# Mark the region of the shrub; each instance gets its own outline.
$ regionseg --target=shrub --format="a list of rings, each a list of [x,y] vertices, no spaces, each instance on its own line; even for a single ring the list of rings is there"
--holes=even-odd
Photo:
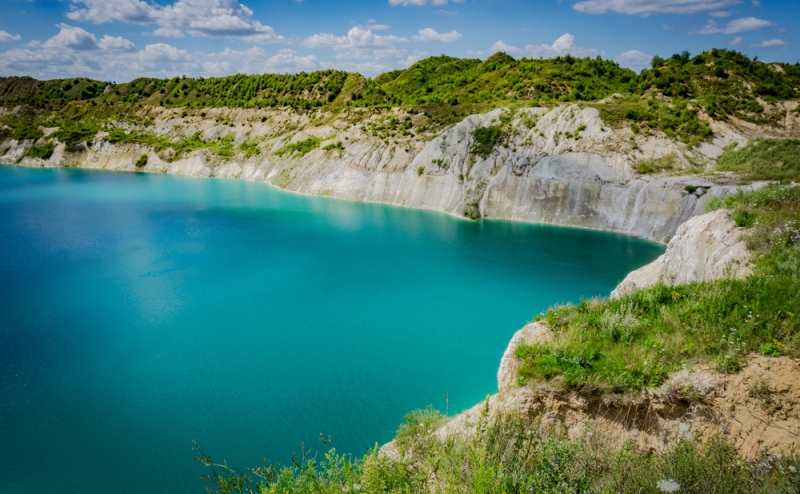
[[[284,146],[274,153],[274,154],[282,158],[286,153],[293,157],[299,155],[296,157],[301,157],[319,147],[321,140],[317,138],[311,138]]]
[[[489,156],[501,138],[502,134],[501,126],[495,125],[496,126],[481,127],[474,130],[472,134],[473,140],[473,144],[469,151],[485,159]]]
[[[675,155],[668,155],[664,157],[651,160],[647,160],[639,162],[636,167],[637,174],[646,174],[657,173],[673,169],[675,162]]]
[[[143,168],[147,165],[148,161],[148,155],[146,154],[142,154],[135,164],[135,167],[138,169]]]
[[[39,144],[39,143],[34,144],[26,153],[26,157],[27,156],[38,158],[45,160],[49,159],[52,155],[54,151],[54,144],[48,140],[47,142]]]

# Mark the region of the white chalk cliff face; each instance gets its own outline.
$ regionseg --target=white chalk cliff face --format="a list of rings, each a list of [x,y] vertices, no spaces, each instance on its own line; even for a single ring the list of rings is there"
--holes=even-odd
[[[507,139],[484,159],[471,152],[474,129],[498,123],[507,110],[499,109],[487,114],[473,115],[436,135],[409,136],[383,140],[371,134],[370,125],[392,114],[413,119],[419,116],[372,110],[326,119],[284,111],[209,109],[207,117],[176,118],[171,109],[147,109],[154,123],[146,130],[167,136],[184,137],[199,133],[205,140],[229,136],[237,143],[258,139],[262,153],[248,159],[243,153],[225,161],[204,149],[173,159],[169,149],[160,152],[141,144],[113,144],[105,141],[103,132],[90,144],[71,149],[60,143],[49,161],[26,157],[20,163],[29,166],[71,166],[133,171],[142,153],[148,156],[147,165],[138,171],[262,181],[299,193],[441,211],[459,216],[495,218],[574,226],[625,233],[665,243],[683,222],[700,212],[708,196],[724,193],[727,187],[708,183],[702,194],[685,194],[684,189],[694,178],[685,176],[653,177],[634,174],[633,168],[639,161],[671,157],[678,167],[713,159],[726,143],[744,138],[724,127],[714,142],[693,150],[664,137],[634,135],[628,128],[615,130],[605,127],[596,109],[569,106],[551,109],[533,108],[516,111],[507,127]],[[301,157],[273,154],[284,145],[311,137],[323,139],[321,147]],[[0,160],[16,162],[33,143],[9,141],[0,145]],[[343,142],[344,150],[323,150],[326,143]]]
[[[724,209],[692,218],[682,225],[668,245],[665,253],[652,263],[630,273],[616,288],[611,294],[611,298],[618,298],[639,289],[650,287],[660,283],[675,285],[717,280],[727,277],[736,278],[743,278],[752,272],[749,252],[744,242],[740,239],[741,230],[730,218],[730,211]]]

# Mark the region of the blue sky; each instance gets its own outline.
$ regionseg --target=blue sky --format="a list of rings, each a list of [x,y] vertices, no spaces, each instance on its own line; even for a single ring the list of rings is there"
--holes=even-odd
[[[695,53],[714,47],[729,47],[766,61],[800,62],[800,0],[783,0],[358,0],[345,2],[317,0],[0,0],[0,75],[29,75],[43,79],[82,76],[122,82],[140,76],[217,76],[237,73],[292,72],[332,68],[360,72],[369,76],[407,66],[428,55],[484,58],[495,51],[505,51],[515,57],[550,57],[569,53],[578,56],[605,56],[637,70],[649,64],[652,55],[666,56],[685,50]]]

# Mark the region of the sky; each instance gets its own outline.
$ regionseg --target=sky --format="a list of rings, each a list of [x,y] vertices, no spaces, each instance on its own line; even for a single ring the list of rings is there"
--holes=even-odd
[[[444,54],[456,57],[484,58],[502,50],[514,57],[547,58],[567,54],[609,58],[637,71],[648,66],[653,55],[667,56],[686,50],[694,54],[713,48],[730,48],[765,61],[800,62],[800,0],[353,0],[349,1],[309,0],[0,0],[0,76],[27,75],[41,79],[86,77],[122,83],[138,77],[221,76],[239,73],[291,73],[328,69],[354,71],[372,77],[386,71],[407,67],[425,57]]]

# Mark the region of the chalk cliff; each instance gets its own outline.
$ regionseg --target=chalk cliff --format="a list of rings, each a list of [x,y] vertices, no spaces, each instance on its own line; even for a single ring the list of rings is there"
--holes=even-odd
[[[704,182],[698,193],[687,194],[685,187],[698,181],[692,176],[648,176],[633,171],[642,161],[662,159],[674,162],[674,171],[714,159],[727,143],[745,139],[730,128],[719,125],[716,140],[693,150],[664,136],[635,135],[630,129],[611,129],[603,124],[596,109],[573,105],[553,108],[527,108],[513,112],[505,109],[468,117],[441,132],[382,139],[369,129],[389,117],[413,120],[416,115],[370,110],[339,116],[307,115],[286,111],[210,109],[205,117],[179,117],[166,108],[147,109],[150,125],[142,130],[177,139],[199,134],[204,139],[231,138],[237,144],[251,139],[259,142],[260,154],[248,158],[243,152],[226,160],[203,149],[175,158],[172,148],[159,150],[142,144],[111,144],[102,132],[90,143],[70,148],[60,143],[49,160],[23,157],[20,164],[31,166],[66,166],[264,181],[293,192],[440,211],[460,216],[494,218],[574,226],[625,233],[665,243],[683,222],[700,212],[708,196],[723,193],[732,187]],[[503,141],[485,159],[472,152],[474,129],[502,123],[505,132]],[[280,147],[312,137],[324,140],[320,147],[302,156],[274,154]],[[11,163],[19,159],[33,143],[8,141],[0,145],[0,159]],[[343,142],[343,149],[323,149],[328,143]],[[149,156],[145,167],[135,167],[142,154]]]

